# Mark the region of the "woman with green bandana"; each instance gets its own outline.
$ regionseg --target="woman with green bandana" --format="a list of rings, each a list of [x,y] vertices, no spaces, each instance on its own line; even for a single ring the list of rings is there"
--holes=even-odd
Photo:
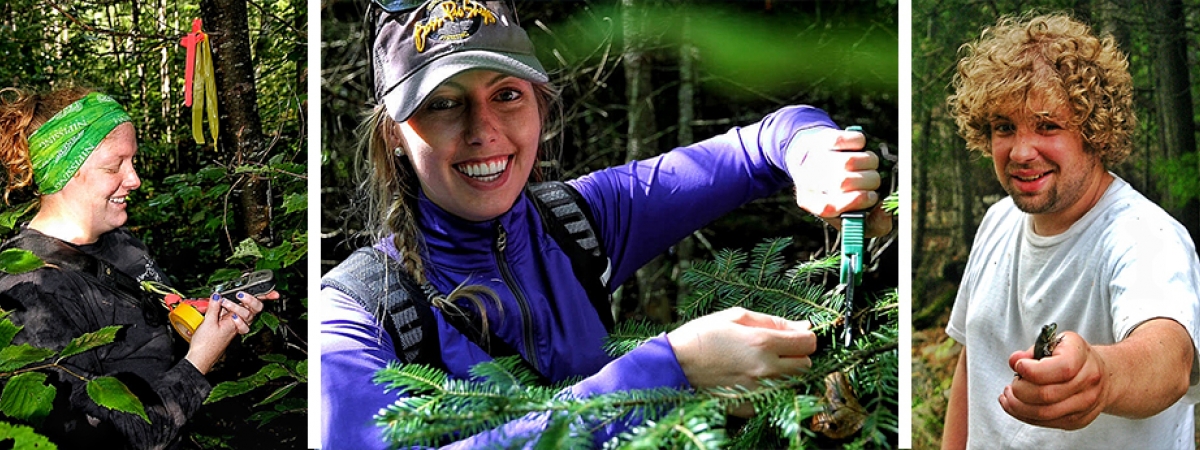
[[[122,327],[113,343],[67,358],[60,363],[78,376],[55,370],[48,380],[57,388],[54,408],[36,429],[63,448],[101,445],[107,449],[120,442],[129,448],[169,448],[180,442],[180,430],[208,395],[212,385],[204,378],[236,335],[248,332],[250,323],[263,306],[259,298],[238,293],[240,303],[213,296],[201,325],[195,332],[183,359],[172,354],[172,336],[160,298],[145,295],[136,287],[145,281],[163,282],[167,280],[141,241],[124,228],[128,194],[141,185],[132,162],[137,150],[135,131],[127,113],[111,97],[79,88],[42,94],[9,88],[0,91],[0,158],[6,169],[5,202],[13,191],[34,187],[40,206],[33,219],[2,247],[27,249],[48,261],[47,266],[25,274],[0,276],[0,307],[22,330],[13,337],[13,343],[60,350],[74,337],[116,324]],[[111,375],[122,381],[144,404],[150,423],[137,416],[100,407],[87,396],[84,379]],[[278,298],[276,291],[260,298]]]

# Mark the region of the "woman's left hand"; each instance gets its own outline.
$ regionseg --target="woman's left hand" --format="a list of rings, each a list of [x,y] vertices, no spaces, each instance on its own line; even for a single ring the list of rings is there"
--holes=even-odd
[[[867,141],[861,132],[825,128],[802,131],[790,142],[786,158],[788,169],[795,184],[797,204],[802,208],[820,217],[835,227],[840,229],[842,213],[870,209],[866,225],[868,237],[882,236],[892,229],[891,215],[880,209],[879,196],[875,191],[880,186],[881,178],[878,172],[879,158],[874,153],[861,151]]]
[[[250,325],[256,315],[262,311],[264,305],[261,301],[278,299],[280,294],[273,290],[266,294],[255,297],[241,292],[237,293],[237,302],[232,299],[222,299],[216,295],[211,299],[203,321],[192,337],[186,357],[202,374],[207,374],[237,334],[247,334],[250,330]]]

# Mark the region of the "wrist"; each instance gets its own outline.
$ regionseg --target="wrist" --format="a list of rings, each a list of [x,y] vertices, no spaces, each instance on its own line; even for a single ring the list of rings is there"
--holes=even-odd
[[[201,375],[205,375],[211,370],[214,363],[211,359],[201,357],[198,355],[193,355],[193,351],[189,351],[187,355],[184,359],[188,361]]]

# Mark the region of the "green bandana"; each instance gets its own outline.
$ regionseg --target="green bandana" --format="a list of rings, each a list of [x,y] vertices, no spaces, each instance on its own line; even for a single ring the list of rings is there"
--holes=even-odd
[[[34,180],[41,194],[52,194],[62,189],[101,141],[120,124],[131,121],[130,117],[117,102],[107,95],[93,92],[63,109],[35,131],[29,138],[30,159],[33,166]]]

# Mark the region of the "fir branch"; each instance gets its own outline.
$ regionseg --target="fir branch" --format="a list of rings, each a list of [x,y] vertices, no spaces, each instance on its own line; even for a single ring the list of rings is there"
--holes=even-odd
[[[389,439],[401,445],[431,445],[484,432],[506,445],[540,448],[586,447],[592,445],[592,434],[607,426],[627,424],[634,427],[604,443],[605,448],[754,448],[787,446],[792,449],[830,443],[805,422],[834,406],[825,398],[825,376],[841,371],[864,407],[860,431],[843,444],[849,447],[887,447],[898,426],[896,408],[898,357],[898,295],[893,291],[875,298],[852,318],[861,331],[851,347],[823,348],[813,359],[813,366],[805,373],[779,379],[763,379],[752,389],[739,386],[691,391],[660,389],[608,393],[585,398],[572,398],[565,382],[552,387],[535,386],[531,372],[514,358],[480,364],[472,369],[473,380],[453,380],[436,370],[419,367],[389,366],[375,378],[408,395],[375,417]],[[746,251],[721,250],[713,261],[695,265],[684,277],[695,289],[682,309],[683,320],[736,305],[792,319],[809,319],[818,333],[839,324],[844,295],[827,292],[820,282],[811,282],[814,276],[827,274],[839,265],[837,256],[801,263],[785,271],[783,255],[788,239],[766,241],[752,251],[754,262],[749,264]],[[605,350],[618,357],[656,335],[678,326],[636,322],[619,324],[606,341]],[[760,411],[730,436],[725,428],[725,411],[747,401]],[[540,430],[532,433],[510,431],[519,429]]]

